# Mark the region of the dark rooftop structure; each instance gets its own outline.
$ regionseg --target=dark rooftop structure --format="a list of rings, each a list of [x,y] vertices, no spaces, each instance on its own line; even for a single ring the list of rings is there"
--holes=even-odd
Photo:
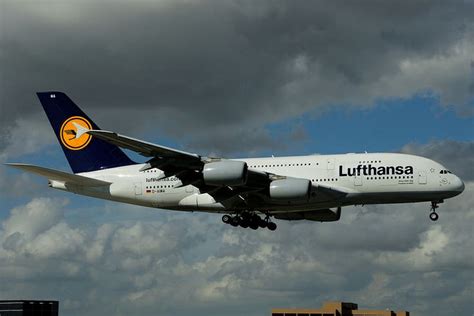
[[[0,316],[58,316],[59,305],[58,301],[27,300],[0,300]]]
[[[321,309],[307,309],[283,308],[273,309],[271,316],[408,316],[410,315],[408,311],[399,311],[395,312],[389,309],[383,310],[359,310],[357,304],[345,302],[325,302]]]

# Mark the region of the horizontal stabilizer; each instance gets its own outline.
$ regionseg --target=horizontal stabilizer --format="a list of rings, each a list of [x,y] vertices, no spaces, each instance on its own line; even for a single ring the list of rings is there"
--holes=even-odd
[[[14,163],[6,163],[6,165],[28,172],[36,174],[47,178],[51,180],[60,181],[65,183],[69,183],[78,185],[89,186],[106,186],[112,183],[108,182],[91,178],[78,175],[72,174],[57,170],[42,167],[28,164]]]

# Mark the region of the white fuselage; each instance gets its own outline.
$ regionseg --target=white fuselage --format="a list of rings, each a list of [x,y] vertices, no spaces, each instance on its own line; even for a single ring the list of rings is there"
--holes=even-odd
[[[446,170],[446,168],[434,161],[426,158],[412,155],[387,153],[367,153],[361,154],[322,155],[258,158],[234,159],[246,162],[250,170],[257,170],[289,177],[309,179],[315,191],[319,186],[336,189],[347,193],[343,199],[320,199],[317,194],[311,195],[307,201],[274,201],[268,198],[264,206],[257,210],[273,213],[312,210],[358,204],[371,204],[438,201],[458,195],[463,191],[464,185],[460,178]],[[163,178],[163,172],[157,168],[144,171],[140,171],[144,164],[133,165],[84,173],[80,174],[88,177],[111,182],[110,187],[57,187],[57,188],[88,196],[151,207],[179,210],[229,213],[238,212],[239,209],[216,201],[211,194],[201,193],[199,189],[192,185],[181,186],[181,181],[174,176]]]

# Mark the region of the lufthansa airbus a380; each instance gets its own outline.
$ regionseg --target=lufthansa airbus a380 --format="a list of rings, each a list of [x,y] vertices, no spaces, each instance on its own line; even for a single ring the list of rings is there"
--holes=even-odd
[[[7,165],[46,177],[50,187],[91,197],[150,207],[184,211],[198,211],[224,214],[221,221],[234,226],[276,229],[276,225],[270,217],[283,220],[338,221],[341,215],[341,208],[350,205],[431,202],[430,218],[434,221],[438,220],[437,207],[444,200],[458,195],[465,189],[462,180],[437,162],[423,157],[396,153],[374,153],[230,159],[203,156],[151,143],[100,129],[68,96],[60,92],[42,92],[37,94],[74,174],[27,164],[11,163]],[[128,149],[148,158],[146,163],[133,162],[120,148]]]

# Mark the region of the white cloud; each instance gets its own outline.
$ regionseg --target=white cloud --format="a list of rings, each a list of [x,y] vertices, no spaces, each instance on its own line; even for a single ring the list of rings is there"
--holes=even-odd
[[[383,253],[377,258],[377,262],[382,265],[389,265],[393,263],[400,265],[400,268],[405,267],[409,267],[409,269],[418,270],[425,270],[431,267],[433,258],[441,254],[449,243],[449,237],[444,233],[439,225],[435,225],[431,228],[422,234],[421,242],[414,248],[407,252],[397,253],[391,252]]]
[[[4,163],[15,162],[14,158],[21,156],[40,152],[48,145],[54,143],[54,134],[51,128],[44,120],[44,114],[41,114],[40,118],[34,115],[31,117],[23,117],[15,121],[13,125],[5,130],[5,134],[0,134],[0,191],[3,195],[8,197],[25,195],[34,196],[40,192],[44,192],[45,187],[38,185],[39,182],[30,174],[13,170],[13,168],[3,165]]]
[[[472,268],[473,233],[468,220],[473,217],[474,183],[468,182],[464,194],[441,205],[439,222],[433,225],[427,217],[428,204],[391,205],[367,208],[345,208],[342,220],[337,223],[281,223],[276,232],[247,230],[221,225],[219,216],[183,214],[168,212],[147,219],[96,224],[92,218],[86,223],[74,223],[73,218],[63,217],[70,207],[63,200],[36,199],[25,205],[14,208],[2,223],[0,234],[0,282],[11,284],[3,295],[10,298],[47,296],[60,299],[63,312],[74,315],[86,309],[89,315],[139,313],[146,316],[160,313],[178,315],[194,314],[203,315],[227,308],[230,315],[259,315],[276,306],[316,306],[324,299],[351,299],[363,306],[406,308],[420,315],[432,315],[435,301],[441,304],[456,301],[458,312],[470,307],[469,291],[473,281],[469,273]],[[437,291],[444,293],[442,298],[433,293],[433,282],[441,286]],[[408,295],[425,291],[437,297],[422,294]]]
[[[62,208],[68,202],[59,200],[54,200],[47,198],[39,198],[34,200],[23,206],[17,207],[11,210],[11,216],[1,224],[3,228],[2,233],[3,237],[7,238],[14,233],[19,233],[29,241],[35,238],[35,237],[53,227],[60,222],[63,217],[63,212]]]
[[[414,94],[426,92],[428,91],[439,96],[442,105],[457,105],[461,114],[470,116],[474,115],[473,95],[469,88],[474,81],[473,73],[470,66],[473,61],[474,38],[470,37],[460,42],[452,48],[448,54],[441,54],[426,58],[418,56],[411,57],[400,60],[398,72],[385,74],[378,82],[373,85],[372,90],[375,94],[379,91],[378,97],[409,97]]]
[[[236,229],[221,224],[218,216],[195,215],[172,212],[146,213],[145,220],[142,216],[124,217],[124,212],[138,212],[140,208],[107,204],[100,210],[83,210],[90,214],[104,214],[114,220],[107,223],[96,223],[94,217],[78,222],[64,213],[71,214],[67,199],[35,198],[26,204],[12,208],[0,226],[0,284],[10,284],[3,296],[10,298],[29,297],[60,298],[63,309],[70,314],[80,314],[85,304],[90,315],[109,314],[129,314],[138,310],[144,315],[153,315],[159,312],[177,315],[194,314],[208,314],[224,308],[234,311],[234,315],[258,315],[275,306],[315,306],[323,299],[350,298],[364,306],[380,307],[393,306],[394,302],[421,315],[432,315],[435,301],[451,306],[455,302],[458,314],[469,308],[473,286],[474,250],[472,223],[474,216],[474,183],[468,180],[464,194],[441,204],[439,223],[433,224],[428,221],[428,204],[387,205],[344,208],[342,220],[337,223],[280,223],[277,232]],[[423,145],[409,144],[402,151],[428,156],[452,166],[459,174],[470,174],[471,142],[442,141]],[[182,297],[189,298],[184,304]]]
[[[177,236],[173,236],[173,232],[165,227],[160,227],[163,225],[137,223],[130,227],[121,227],[116,230],[113,235],[111,245],[113,251],[117,253],[129,254],[135,256],[165,254],[175,249],[178,243],[177,240]]]
[[[68,257],[73,255],[77,255],[78,251],[82,254],[84,242],[85,242],[85,233],[78,229],[74,229],[64,222],[59,222],[51,228],[43,233],[39,234],[32,242],[28,244],[26,251],[34,257],[51,259]]]
[[[36,115],[32,117],[23,117],[16,120],[14,125],[9,128],[4,135],[2,135],[5,146],[0,153],[0,161],[6,161],[10,158],[33,153],[38,152],[46,146],[51,144],[55,141],[55,137],[50,125],[45,123],[45,119],[43,114],[39,115]]]

